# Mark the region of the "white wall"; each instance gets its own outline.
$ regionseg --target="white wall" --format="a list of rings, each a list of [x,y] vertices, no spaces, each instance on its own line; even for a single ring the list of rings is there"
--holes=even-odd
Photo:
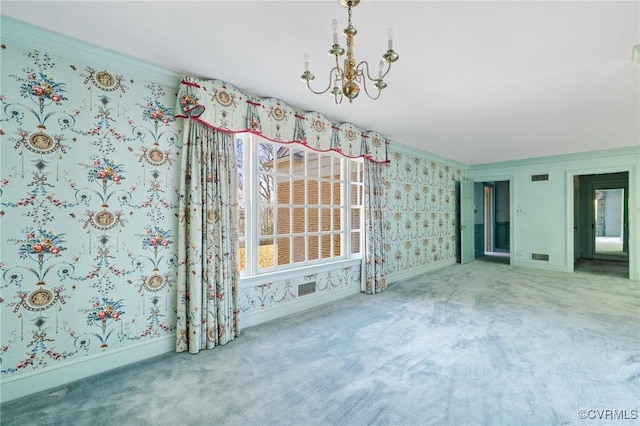
[[[605,226],[605,237],[622,237],[622,204],[623,189],[613,189],[611,190],[604,190],[605,194],[605,206],[604,210]]]

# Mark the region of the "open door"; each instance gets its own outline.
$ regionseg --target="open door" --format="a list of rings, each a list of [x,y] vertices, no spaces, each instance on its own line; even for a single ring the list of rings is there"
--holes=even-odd
[[[474,182],[465,180],[460,182],[460,263],[465,264],[475,259],[475,245],[474,214]]]

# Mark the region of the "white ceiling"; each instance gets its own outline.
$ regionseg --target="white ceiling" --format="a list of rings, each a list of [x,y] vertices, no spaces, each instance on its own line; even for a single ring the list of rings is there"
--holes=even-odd
[[[308,52],[318,88],[327,86],[331,59],[326,53],[331,43],[331,19],[336,18],[341,29],[346,25],[346,10],[335,0],[311,1],[70,1],[1,1],[1,14],[113,50],[176,72],[207,78],[219,78],[257,95],[280,98],[294,107],[321,112],[329,118],[379,132],[393,141],[470,165],[490,162],[629,146],[640,145],[640,65],[631,61],[632,46],[640,43],[640,1],[587,1],[542,2],[506,1],[386,1],[364,0],[353,10],[353,25],[359,30],[353,47],[356,60],[368,60],[375,68],[386,47],[388,27],[394,28],[394,47],[401,57],[386,79],[388,87],[377,102],[361,95],[351,104],[336,105],[329,95],[312,95],[298,78],[303,70],[303,54]]]

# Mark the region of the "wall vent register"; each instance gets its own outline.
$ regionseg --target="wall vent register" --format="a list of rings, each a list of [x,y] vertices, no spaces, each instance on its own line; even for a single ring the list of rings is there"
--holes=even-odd
[[[303,296],[310,294],[312,294],[316,292],[316,282],[315,281],[307,283],[298,285],[298,297]]]
[[[536,253],[532,253],[531,258],[533,259],[531,260],[545,261],[549,261],[549,255],[547,254]]]
[[[533,182],[540,181],[548,181],[549,179],[549,175],[547,174],[540,174],[536,175],[532,175],[531,177],[531,181]]]

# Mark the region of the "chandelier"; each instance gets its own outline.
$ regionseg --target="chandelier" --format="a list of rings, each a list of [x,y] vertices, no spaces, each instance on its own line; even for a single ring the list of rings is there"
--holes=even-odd
[[[357,64],[353,54],[353,46],[354,38],[357,32],[351,21],[352,13],[352,8],[358,5],[361,0],[339,0],[340,4],[348,9],[348,26],[342,31],[346,38],[346,55],[343,68],[341,68],[338,58],[343,55],[345,51],[338,42],[337,27],[337,22],[334,18],[332,23],[333,31],[333,45],[327,53],[335,58],[335,65],[329,72],[329,83],[326,89],[319,91],[312,89],[310,83],[315,77],[309,70],[308,54],[304,54],[304,62],[305,70],[300,79],[305,81],[310,91],[316,94],[323,94],[328,92],[334,96],[336,104],[340,104],[344,97],[348,98],[350,103],[360,94],[360,83],[368,97],[374,100],[379,98],[382,91],[387,85],[383,80],[390,70],[391,64],[399,59],[399,55],[393,50],[392,29],[389,30],[388,50],[383,54],[379,64],[378,77],[374,78],[370,75],[369,65],[365,60]],[[373,95],[369,93],[368,80],[377,90]]]

